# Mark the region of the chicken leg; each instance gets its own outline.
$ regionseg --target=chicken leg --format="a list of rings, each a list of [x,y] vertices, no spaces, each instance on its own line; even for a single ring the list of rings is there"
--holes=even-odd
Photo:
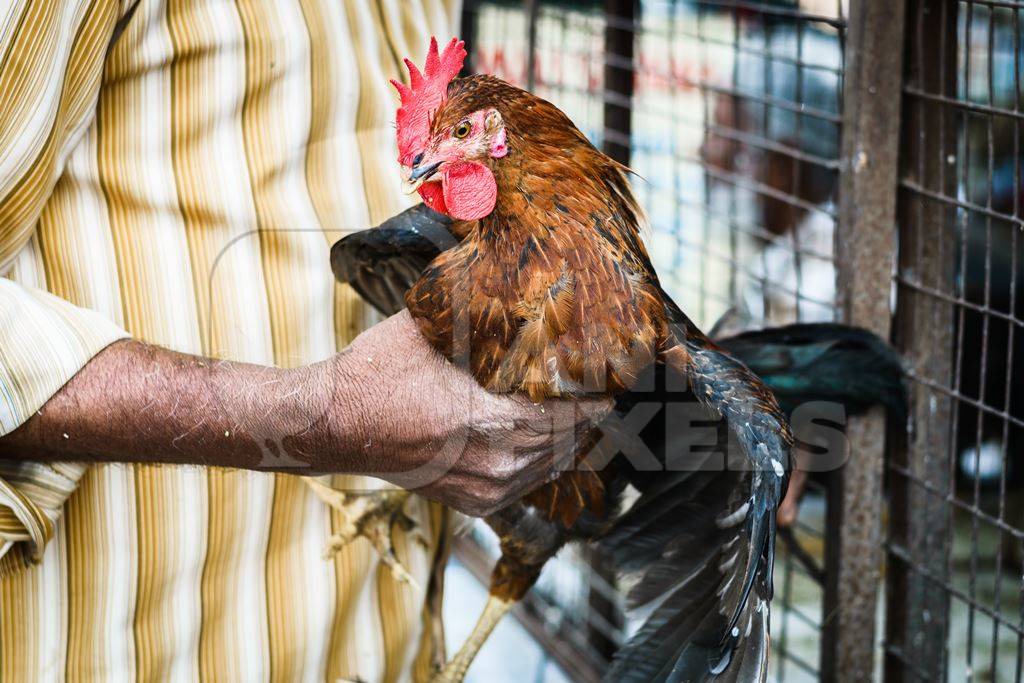
[[[389,488],[363,492],[345,492],[329,487],[317,478],[307,477],[303,479],[319,499],[341,514],[341,528],[329,538],[324,550],[324,559],[330,559],[342,548],[360,536],[366,538],[376,550],[396,580],[420,588],[419,584],[413,576],[401,563],[396,555],[393,535],[396,527],[406,532],[412,532],[412,538],[425,547],[427,541],[419,530],[417,522],[406,513],[405,508],[411,494],[406,490]]]
[[[432,679],[430,683],[461,683],[480,650],[501,619],[519,602],[536,582],[544,565],[567,542],[566,529],[557,522],[550,520],[536,510],[521,503],[517,503],[491,515],[485,520],[501,540],[502,555],[493,569],[487,602],[473,630],[459,650]]]
[[[432,677],[431,683],[461,683],[464,679],[470,666],[478,654],[481,648],[504,615],[514,606],[514,602],[491,594],[478,621],[470,635],[453,658],[448,661],[444,668]]]

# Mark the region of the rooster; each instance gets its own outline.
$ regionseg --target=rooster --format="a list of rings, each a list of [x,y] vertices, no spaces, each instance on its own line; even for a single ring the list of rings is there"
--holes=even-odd
[[[670,299],[661,286],[640,236],[641,214],[628,184],[628,169],[598,151],[558,108],[490,75],[456,78],[466,54],[461,41],[453,39],[441,53],[432,39],[423,72],[407,59],[409,85],[393,81],[402,98],[397,120],[399,160],[410,191],[418,191],[424,202],[375,228],[345,237],[331,249],[334,273],[387,315],[406,307],[427,340],[449,360],[466,364],[479,383],[492,392],[524,394],[534,399],[608,395],[616,400],[613,415],[578,438],[577,451],[554,481],[485,520],[500,538],[502,554],[494,569],[487,604],[469,640],[436,674],[435,683],[460,682],[494,626],[533,585],[545,563],[568,542],[600,543],[632,585],[630,603],[645,609],[646,621],[619,653],[607,677],[611,681],[764,680],[767,670],[776,512],[786,489],[793,436],[773,391],[751,370],[705,336]],[[869,334],[824,326],[767,348],[748,336],[734,343],[782,377],[839,350],[868,354]],[[409,525],[391,493],[386,505],[358,504],[359,524],[367,527],[390,565],[397,564],[387,538],[391,524]],[[694,419],[713,425],[711,447],[692,426]],[[803,385],[790,401],[815,394]]]

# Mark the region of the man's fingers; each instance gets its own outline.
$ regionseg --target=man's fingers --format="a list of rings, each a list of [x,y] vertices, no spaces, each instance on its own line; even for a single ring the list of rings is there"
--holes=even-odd
[[[614,402],[609,398],[602,398],[594,399],[589,398],[585,399],[574,399],[552,400],[546,401],[539,406],[543,414],[550,416],[557,428],[567,429],[573,425],[581,425],[596,426],[609,415],[614,406]]]
[[[614,407],[614,401],[610,398],[597,398],[595,399],[582,399],[576,402],[577,408],[581,415],[594,425],[598,424],[609,415]]]
[[[549,401],[539,404],[521,404],[511,416],[515,432],[522,434],[544,438],[551,435],[582,433],[599,425],[612,410],[613,404],[610,399],[565,400]]]
[[[609,413],[614,405],[614,400],[604,397],[568,397],[560,399],[549,399],[537,404],[523,395],[503,395],[494,397],[506,405],[500,406],[506,414],[510,414],[518,418],[530,418],[539,415],[559,415],[572,414],[599,421]]]
[[[556,465],[557,458],[554,454],[554,447],[536,453],[541,457],[536,457],[526,464],[519,474],[507,483],[509,489],[506,498],[507,502],[512,502],[539,488],[543,485],[551,481],[558,472]]]

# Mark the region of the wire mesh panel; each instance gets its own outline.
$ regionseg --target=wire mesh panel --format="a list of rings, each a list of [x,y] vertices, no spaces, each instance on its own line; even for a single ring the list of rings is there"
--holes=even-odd
[[[633,188],[650,221],[647,244],[659,274],[672,297],[705,329],[722,333],[787,322],[835,319],[833,240],[836,226],[846,13],[841,0],[806,1],[690,0],[523,2],[468,1],[463,25],[472,71],[493,73],[558,104],[595,144],[616,155],[615,145],[624,146],[634,172]],[[780,536],[772,630],[772,675],[779,680],[817,680],[819,673],[828,480],[812,479],[798,522]],[[597,583],[561,597],[543,578],[534,598],[563,639],[600,645],[583,649],[582,659],[606,658],[634,625],[623,622],[621,603],[600,599],[609,576],[589,570],[589,558],[568,550],[549,571],[553,576],[568,565]],[[631,42],[623,51],[621,34]]]
[[[894,457],[890,466],[892,500],[886,670],[891,679],[955,680],[1021,680],[1024,610],[1024,400],[1020,353],[1024,352],[1024,291],[1021,184],[1022,2],[915,0],[909,3],[899,220],[901,245],[898,275],[897,340],[908,359],[914,384],[914,433],[905,457]]]
[[[640,176],[633,185],[652,223],[651,250],[658,271],[672,295],[706,330],[717,324],[720,333],[799,320],[832,320],[835,314],[833,248],[841,109],[844,12],[839,4],[717,2],[645,2],[642,6],[634,103],[632,166]],[[780,535],[773,620],[773,675],[780,680],[808,680],[818,678],[822,615],[821,567],[825,538],[825,480],[814,480],[795,528]]]

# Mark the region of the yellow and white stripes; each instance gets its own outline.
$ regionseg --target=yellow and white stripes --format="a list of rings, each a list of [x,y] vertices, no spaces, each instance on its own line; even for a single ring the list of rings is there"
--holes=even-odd
[[[349,290],[333,284],[327,258],[329,245],[345,231],[364,228],[402,208],[391,123],[395,104],[386,79],[400,73],[400,56],[422,53],[430,35],[451,36],[458,16],[458,0],[139,0],[13,0],[0,7],[0,384],[0,434],[18,427],[106,344],[128,335],[177,350],[291,367],[323,359],[344,346],[363,323],[367,311]],[[49,680],[422,680],[434,643],[425,628],[423,594],[395,582],[361,540],[327,561],[319,553],[338,521],[294,476],[155,466],[49,466],[0,460],[0,681]],[[411,541],[398,550],[424,586],[435,556]],[[413,512],[430,538],[440,529],[440,512],[421,502]],[[380,483],[362,477],[337,477],[336,485],[370,488]]]

